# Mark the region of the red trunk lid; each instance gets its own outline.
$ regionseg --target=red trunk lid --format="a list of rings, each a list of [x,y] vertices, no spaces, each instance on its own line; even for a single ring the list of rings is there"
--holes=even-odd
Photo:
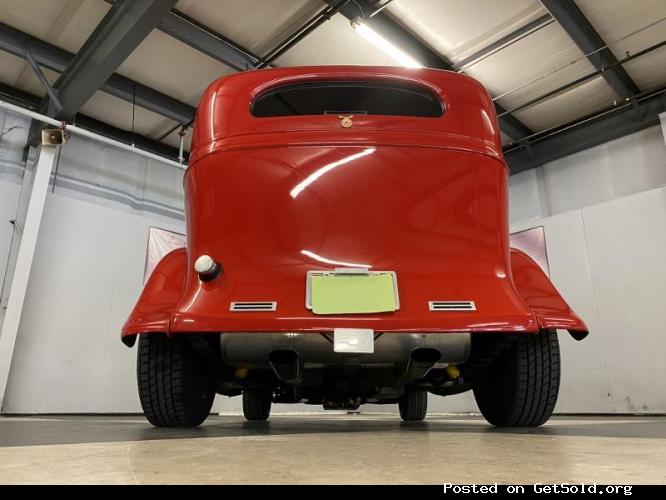
[[[471,149],[463,139],[438,148],[436,140],[389,141],[384,133],[383,146],[366,138],[355,145],[325,144],[316,146],[303,137],[286,143],[225,148],[201,158],[187,172],[189,274],[185,293],[171,322],[172,331],[317,331],[346,326],[388,331],[536,331],[534,316],[519,297],[511,280],[507,219],[507,171],[502,161],[479,148]],[[305,308],[306,272],[352,266],[366,267],[380,271],[396,271],[401,310],[392,313],[318,316]],[[201,254],[209,254],[225,268],[220,278],[202,284],[191,270],[193,261]],[[231,301],[277,301],[276,312],[230,312]],[[476,311],[429,311],[428,302],[433,301],[475,301]]]

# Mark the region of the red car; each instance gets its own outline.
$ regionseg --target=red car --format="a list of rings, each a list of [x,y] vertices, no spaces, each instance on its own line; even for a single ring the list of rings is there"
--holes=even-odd
[[[428,393],[445,396],[472,389],[482,414],[494,426],[539,426],[553,411],[559,387],[560,361],[556,329],[568,330],[576,340],[587,336],[587,328],[532,259],[509,246],[508,179],[493,102],[481,84],[464,75],[439,70],[341,66],[276,69],[243,72],[217,80],[203,93],[196,116],[189,167],[185,174],[188,247],[170,252],[155,269],[122,331],[122,340],[131,347],[138,336],[138,382],[140,399],[148,421],[157,426],[196,426],[207,418],[215,394],[242,395],[246,419],[266,420],[273,402],[316,404],[328,409],[354,409],[365,403],[398,404],[403,421],[419,421],[425,417]]]

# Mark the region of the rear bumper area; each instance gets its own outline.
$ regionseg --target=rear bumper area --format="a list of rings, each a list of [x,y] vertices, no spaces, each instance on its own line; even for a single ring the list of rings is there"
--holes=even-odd
[[[411,353],[418,351],[432,353],[432,363],[461,363],[467,360],[471,349],[471,335],[467,333],[431,334],[413,333],[375,334],[374,343],[374,352],[370,354],[345,353],[335,352],[333,342],[333,336],[328,334],[281,333],[274,332],[254,333],[241,333],[231,332],[220,335],[220,347],[222,357],[227,364],[252,368],[265,368],[275,353],[293,352],[304,365],[304,368],[316,368],[353,363],[358,366],[399,365],[406,364]]]
[[[473,333],[537,333],[540,329],[537,319],[533,314],[487,315],[471,312],[431,312],[429,316],[425,314],[419,317],[412,317],[399,313],[392,313],[368,315],[330,316],[300,316],[290,315],[280,316],[275,313],[238,313],[234,316],[225,315],[207,316],[179,313],[171,314],[165,310],[159,317],[152,315],[146,318],[131,316],[122,331],[123,341],[129,345],[133,345],[133,339],[137,334],[159,332],[174,335],[218,334],[229,332],[246,337],[252,337],[251,342],[261,342],[272,335],[293,335],[302,337],[319,337],[323,334],[332,334],[335,328],[354,328],[371,329],[384,336],[393,336],[403,334],[411,334],[429,337],[452,336]]]
[[[544,329],[568,329],[576,339],[583,339],[587,333],[587,327],[565,302],[537,264],[519,251],[512,251],[513,271],[516,289],[508,279],[448,281],[455,287],[455,294],[441,290],[429,291],[428,282],[413,279],[401,281],[400,310],[388,313],[335,315],[317,315],[306,309],[304,302],[305,292],[304,280],[292,283],[287,280],[274,280],[265,292],[241,298],[246,300],[255,298],[276,300],[275,311],[231,311],[230,306],[235,297],[236,286],[225,290],[210,283],[195,283],[188,289],[185,283],[187,264],[185,249],[171,252],[162,260],[150,278],[139,300],[123,328],[122,335],[125,344],[132,345],[136,334],[158,332],[172,335],[233,332],[263,333],[268,332],[299,333],[315,335],[332,332],[336,328],[360,328],[371,329],[378,333],[535,333]],[[429,298],[452,298],[475,299],[475,310],[429,310],[428,303]],[[282,290],[278,296],[272,290]]]

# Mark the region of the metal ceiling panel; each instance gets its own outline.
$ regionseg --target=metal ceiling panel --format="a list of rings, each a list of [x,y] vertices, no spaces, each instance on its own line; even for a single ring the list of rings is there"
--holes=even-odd
[[[567,33],[585,55],[591,64],[596,68],[618,96],[625,99],[635,95],[640,92],[635,83],[624,70],[599,34],[573,0],[541,0],[542,3],[557,22]]]
[[[416,35],[455,64],[546,13],[545,10],[537,0],[468,0],[464,1],[454,0],[394,0],[387,8],[388,12],[397,20]]]
[[[7,58],[11,58],[12,70],[10,73],[15,78],[11,79],[5,79],[5,75],[4,71],[0,71],[2,75],[1,80],[5,83],[13,87],[25,92],[43,97],[46,95],[45,89],[30,66],[22,59],[4,52],[0,51],[0,66],[2,65],[1,61]],[[41,67],[42,72],[51,86],[58,78],[60,73]]]
[[[510,109],[563,85],[584,75],[594,72],[595,68],[589,62],[567,34],[559,25],[553,23],[473,65],[465,69],[467,73],[482,82],[506,109]]]
[[[29,67],[24,59],[13,55],[3,51],[0,51],[0,82],[13,87],[16,87],[15,83],[20,77],[24,70]]]
[[[534,130],[542,131],[557,126],[565,124],[600,110],[613,106],[616,101],[615,95],[602,77],[597,77],[577,87],[527,109],[516,112],[515,116],[528,126]]]
[[[181,0],[175,7],[180,11],[246,48],[261,55],[274,47],[283,37],[325,6],[322,1],[316,0],[204,0]]]
[[[0,21],[58,47],[73,53],[78,51],[110,8],[109,4],[101,0],[2,0],[2,5],[0,9]]]
[[[627,72],[643,92],[655,90],[666,87],[666,45],[659,49],[624,64],[624,67]]]
[[[621,59],[627,56],[627,52],[632,54],[662,41],[666,38],[666,0],[575,0],[578,6],[617,58]],[[659,24],[650,25],[660,20]]]
[[[131,103],[118,98],[104,92],[98,91],[93,96],[81,109],[81,113],[121,129],[128,131],[132,129],[133,107]],[[175,126],[176,122],[158,114],[136,105],[134,112],[134,131],[138,134],[153,138],[157,138],[171,127]]]
[[[126,60],[122,63],[116,72],[122,75],[191,105],[196,106],[203,90],[213,81],[219,77],[234,72],[231,68],[201,53],[158,30],[153,30]]]

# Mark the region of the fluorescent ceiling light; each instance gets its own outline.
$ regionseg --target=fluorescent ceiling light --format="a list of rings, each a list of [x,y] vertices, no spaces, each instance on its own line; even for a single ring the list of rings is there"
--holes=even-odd
[[[388,55],[401,65],[408,68],[425,68],[422,64],[389,41],[384,38],[368,26],[359,18],[355,18],[351,22],[352,27],[356,30],[357,33]]]

